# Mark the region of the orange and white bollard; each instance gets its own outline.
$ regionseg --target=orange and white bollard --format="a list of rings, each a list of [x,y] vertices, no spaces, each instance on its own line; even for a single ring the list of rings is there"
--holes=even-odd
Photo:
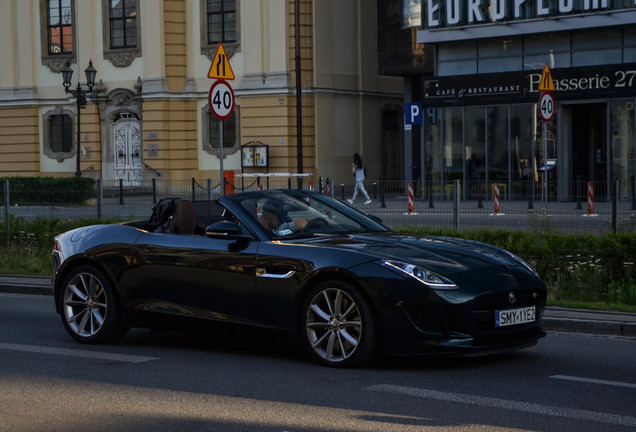
[[[404,214],[406,215],[415,215],[414,200],[414,193],[413,184],[409,182],[407,192],[408,190],[407,203],[407,213]]]
[[[504,214],[502,212],[501,214],[500,201],[500,191],[498,183],[494,183],[493,186],[493,193],[494,209],[494,213],[490,214],[492,215],[499,216]]]
[[[500,212],[500,193],[499,186],[496,182],[493,186],[494,206],[494,214],[499,214]]]
[[[314,190],[313,181],[310,181],[309,184],[309,190],[313,192]]]
[[[588,182],[587,187],[587,214],[583,215],[585,216],[597,216],[599,215],[594,212],[594,187],[592,182]]]

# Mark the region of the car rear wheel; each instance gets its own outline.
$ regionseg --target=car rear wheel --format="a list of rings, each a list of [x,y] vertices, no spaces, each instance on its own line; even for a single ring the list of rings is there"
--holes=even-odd
[[[72,337],[83,343],[99,343],[108,342],[120,337],[125,333],[119,322],[119,313],[111,284],[107,278],[98,270],[91,266],[82,266],[71,272],[65,280],[62,290],[62,318],[65,328]]]
[[[348,284],[340,281],[327,281],[319,285],[310,292],[303,306],[303,312],[304,328],[302,332],[305,346],[311,356],[319,362],[328,366],[341,367],[359,366],[369,361],[373,356],[376,344],[376,336],[375,321],[367,300]]]

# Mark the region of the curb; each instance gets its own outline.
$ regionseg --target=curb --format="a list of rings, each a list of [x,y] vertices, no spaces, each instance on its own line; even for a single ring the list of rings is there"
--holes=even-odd
[[[603,335],[623,336],[628,337],[636,337],[636,324],[616,321],[601,321],[603,320],[591,321],[578,319],[545,317],[541,320],[545,331],[559,332],[580,333]]]
[[[42,276],[5,275],[4,275],[0,275],[0,292],[19,294],[44,295],[53,295],[52,282],[50,277]]]

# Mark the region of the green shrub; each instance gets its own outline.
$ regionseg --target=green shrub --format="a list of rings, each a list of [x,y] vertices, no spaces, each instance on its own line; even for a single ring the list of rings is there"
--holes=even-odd
[[[83,203],[94,195],[95,185],[95,180],[87,177],[67,177],[63,178],[43,177],[12,177],[8,178],[0,178],[0,203],[4,203],[5,199],[5,193],[4,180],[9,180],[9,199],[11,205],[18,204],[18,205],[37,204],[37,205],[62,203],[73,204]]]

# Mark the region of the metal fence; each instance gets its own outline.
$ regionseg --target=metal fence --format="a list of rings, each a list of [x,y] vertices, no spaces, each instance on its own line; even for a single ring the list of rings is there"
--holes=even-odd
[[[364,183],[372,202],[367,205],[361,192],[352,205],[366,213],[380,217],[385,224],[395,229],[406,226],[421,226],[439,229],[471,230],[481,228],[546,231],[579,233],[636,232],[636,198],[631,187],[617,184],[592,186],[591,197],[588,183],[576,182],[567,186],[567,190],[576,192],[556,197],[557,184],[543,184],[532,182],[510,182],[503,184],[479,182],[463,183],[458,180],[444,183],[433,181],[418,182],[369,180]],[[310,189],[327,194],[346,203],[352,197],[355,185],[353,178],[342,181],[308,175],[276,174],[267,176],[253,175],[237,176],[230,182],[217,179],[193,179],[185,181],[151,180],[132,186],[119,181],[97,181],[93,196],[81,205],[69,205],[62,203],[41,203],[22,198],[20,202],[12,202],[10,181],[5,179],[1,216],[3,221],[16,217],[32,220],[39,216],[68,219],[96,218],[103,219],[141,219],[149,217],[154,203],[165,197],[181,197],[197,201],[214,200],[225,194],[264,189],[295,188]],[[593,189],[605,191],[594,197]]]

